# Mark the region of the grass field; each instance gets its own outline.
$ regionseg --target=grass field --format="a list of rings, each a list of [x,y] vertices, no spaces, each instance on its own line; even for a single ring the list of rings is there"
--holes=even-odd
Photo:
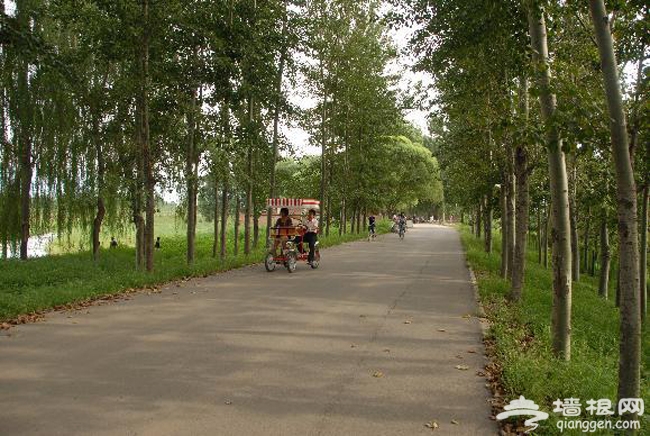
[[[89,251],[53,255],[21,261],[17,260],[0,261],[0,321],[10,320],[20,315],[109,294],[119,293],[131,289],[156,285],[180,278],[210,274],[262,261],[266,250],[264,237],[248,257],[243,254],[243,226],[240,235],[240,254],[233,256],[233,229],[231,224],[228,237],[228,254],[224,260],[212,257],[212,235],[210,231],[212,224],[202,223],[197,234],[195,264],[191,267],[186,264],[186,251],[185,228],[175,225],[172,216],[157,217],[156,235],[161,235],[162,249],[155,252],[155,266],[153,274],[135,270],[135,248],[126,245],[122,239],[117,249],[102,249],[100,259],[97,263],[93,262]],[[338,229],[332,228],[329,237],[321,237],[321,248],[366,237],[365,233],[338,236]],[[389,228],[388,222],[378,222],[378,232],[387,232]],[[265,230],[261,228],[260,232],[262,236]],[[107,242],[101,245],[107,247]]]
[[[550,272],[536,262],[536,252],[528,251],[525,286],[522,303],[516,305],[508,303],[505,298],[509,290],[508,282],[500,277],[500,238],[495,236],[495,250],[491,255],[485,254],[483,242],[472,235],[467,228],[461,228],[462,241],[467,253],[468,260],[476,275],[481,299],[491,323],[490,335],[496,342],[496,360],[503,368],[502,380],[506,391],[508,401],[521,395],[536,402],[545,411],[552,412],[555,399],[580,398],[583,405],[583,420],[591,417],[584,410],[587,400],[606,398],[616,404],[617,395],[619,342],[619,314],[613,302],[600,299],[597,294],[597,282],[594,278],[587,276],[573,286],[572,347],[571,362],[564,362],[552,357],[550,330],[552,299],[552,282]],[[643,348],[642,395],[648,408],[650,401],[650,330],[647,325],[643,337]],[[543,421],[535,434],[560,434],[554,424],[559,414],[551,413],[548,421]],[[642,434],[650,434],[650,421],[646,410],[642,424]]]

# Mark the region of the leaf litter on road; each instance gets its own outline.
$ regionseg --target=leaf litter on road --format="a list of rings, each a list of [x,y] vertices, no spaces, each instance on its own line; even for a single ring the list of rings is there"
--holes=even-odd
[[[435,430],[439,428],[440,427],[437,421],[436,420],[432,420],[423,425],[431,430]]]

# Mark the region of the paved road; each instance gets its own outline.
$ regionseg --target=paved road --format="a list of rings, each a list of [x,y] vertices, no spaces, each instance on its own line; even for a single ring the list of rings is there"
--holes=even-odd
[[[140,294],[127,301],[76,312],[49,315],[45,322],[22,326],[0,333],[0,435],[246,435],[406,435],[433,434],[424,424],[434,419],[440,426],[434,434],[463,435],[495,435],[497,426],[490,420],[484,379],[475,374],[484,364],[480,322],[463,316],[477,311],[457,233],[449,228],[423,225],[409,231],[401,243],[395,235],[381,236],[377,241],[353,243],[325,250],[320,270],[310,270],[303,263],[292,276],[282,269],[269,274],[259,265],[163,288],[161,294]],[[457,370],[456,365],[467,365],[469,370]]]

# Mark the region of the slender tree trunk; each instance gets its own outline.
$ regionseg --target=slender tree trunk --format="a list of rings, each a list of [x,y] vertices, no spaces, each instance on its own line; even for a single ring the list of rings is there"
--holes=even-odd
[[[248,136],[249,146],[247,154],[247,167],[246,202],[244,214],[244,252],[247,256],[250,252],[251,240],[251,220],[253,205],[253,140],[252,133],[253,113],[254,101],[252,95],[249,99],[248,112]]]
[[[584,218],[584,222],[585,226],[583,238],[584,253],[583,257],[584,271],[587,272],[589,271],[589,252],[590,248],[589,244],[590,222],[590,210],[588,207],[586,214]]]
[[[542,256],[542,221],[541,217],[542,213],[542,207],[540,206],[537,211],[537,233],[536,237],[538,252],[538,263],[541,265],[543,261]]]
[[[548,57],[547,35],[544,14],[537,3],[530,2],[528,14],[529,27],[538,85],[540,92],[540,103],[543,122],[550,124],[547,128],[547,140],[551,199],[553,211],[553,281],[552,348],[555,355],[566,360],[570,360],[571,340],[571,300],[572,296],[571,269],[571,244],[568,187],[565,157],[557,128],[552,122],[556,108],[556,99],[551,90],[551,74]]]
[[[482,204],[482,200],[479,200],[476,217],[476,234],[477,238],[481,238],[482,232],[482,217],[483,211]]]
[[[577,213],[576,199],[577,193],[577,157],[573,156],[572,158],[569,158],[570,163],[569,178],[569,188],[570,190],[569,199],[571,238],[572,268],[572,280],[575,282],[579,281],[580,277],[580,264],[579,239],[577,225],[578,218]]]
[[[352,212],[350,228],[350,233],[353,234],[355,233],[356,215],[356,209],[353,209]]]
[[[220,213],[219,204],[219,180],[217,168],[213,168],[214,186],[214,199],[213,197],[214,205],[214,224],[213,233],[214,241],[213,239],[212,257],[216,258],[218,252],[219,242],[219,211]]]
[[[327,212],[325,209],[326,181],[327,155],[326,151],[327,147],[326,121],[327,119],[327,103],[328,97],[324,79],[324,67],[321,59],[321,65],[320,69],[321,81],[323,85],[322,94],[323,98],[321,112],[321,165],[320,196],[319,196],[321,211],[321,220],[325,219]]]
[[[7,91],[3,86],[0,89],[1,104],[0,109],[0,122],[2,129],[2,160],[0,168],[0,182],[5,190],[2,194],[2,202],[8,205],[11,187],[9,181],[10,177],[8,168],[12,152],[11,145],[8,140],[7,109]],[[8,257],[9,227],[10,221],[9,213],[9,208],[4,207],[0,216],[0,222],[4,225],[0,225],[2,258],[5,261]]]
[[[152,273],[154,265],[153,261],[154,253],[154,224],[155,202],[155,180],[153,174],[153,157],[150,148],[149,115],[149,105],[148,101],[149,85],[149,0],[143,0],[143,38],[140,56],[142,65],[141,78],[142,82],[141,97],[142,109],[141,113],[142,117],[143,132],[142,141],[142,152],[144,165],[145,187],[145,211],[146,219],[144,231],[144,240],[145,260],[146,270]]]
[[[515,147],[516,206],[516,210],[515,227],[516,225],[514,255],[512,267],[512,284],[511,299],[518,302],[521,298],[524,282],[526,251],[526,236],[528,231],[529,211],[528,153],[524,144],[520,143]],[[528,84],[527,79],[522,79],[521,82],[519,96],[519,111],[523,120],[527,123],[529,109],[528,100]]]
[[[93,139],[95,145],[97,164],[97,212],[93,221],[92,236],[92,247],[93,259],[96,263],[99,259],[100,245],[100,235],[102,223],[106,212],[103,195],[104,189],[104,183],[105,165],[99,129],[99,120],[97,115],[93,113]]]
[[[221,213],[221,230],[220,251],[220,255],[221,259],[225,259],[227,252],[227,227],[229,203],[228,198],[228,178],[227,173],[224,177],[222,190]]]
[[[639,271],[639,261],[636,192],[633,170],[631,162],[625,117],[614,49],[608,18],[603,0],[590,0],[590,10],[597,40],[602,67],[610,124],[613,157],[616,171],[618,224],[620,253],[620,285],[621,289],[619,381],[618,390],[618,398],[640,398],[641,339],[641,323]],[[625,413],[623,417],[631,420],[638,419],[638,413]],[[629,434],[636,433],[630,430]]]
[[[484,198],[485,206],[484,232],[485,234],[485,252],[491,255],[492,249],[492,223],[493,217],[492,202],[490,196],[486,194]]]
[[[506,205],[508,217],[508,235],[507,242],[508,272],[507,277],[512,281],[512,276],[514,264],[515,248],[517,242],[516,237],[516,225],[517,227],[515,208],[515,203],[517,194],[516,189],[516,184],[515,176],[513,172],[514,163],[512,161],[514,160],[514,156],[509,158],[508,180],[507,201]]]
[[[339,226],[339,235],[345,234],[347,230],[346,204],[345,197],[343,197],[341,201],[340,221]]]
[[[357,219],[356,228],[356,232],[358,235],[361,231],[361,207],[359,206],[357,206],[356,211],[356,221]]]
[[[608,297],[610,266],[610,252],[609,237],[607,225],[607,217],[604,210],[600,230],[600,243],[601,259],[599,282],[599,295],[605,299],[609,298]]]
[[[234,230],[234,245],[233,252],[234,256],[237,256],[239,251],[239,245],[240,223],[240,200],[238,195],[235,195],[235,199]]]
[[[20,60],[17,81],[17,96],[19,100],[18,115],[18,138],[20,154],[20,204],[21,232],[20,259],[27,260],[28,256],[28,241],[30,236],[31,200],[32,160],[32,108],[29,83],[29,64],[24,58]],[[29,28],[30,17],[27,5],[21,6],[21,2],[17,2],[16,17],[20,27]]]
[[[645,321],[647,317],[648,301],[647,267],[648,261],[648,216],[649,194],[649,185],[647,180],[642,192],[642,210],[640,226],[641,235],[640,254],[640,288],[641,312],[642,320]]]
[[[543,244],[544,248],[543,255],[543,264],[544,268],[548,268],[548,258],[549,240],[552,208],[550,202],[546,207],[545,219],[544,232]]]
[[[198,175],[196,172],[196,156],[195,129],[196,93],[194,89],[192,91],[190,109],[188,115],[188,139],[185,171],[187,195],[187,250],[186,257],[188,265],[194,264],[195,252],[196,226],[197,190],[197,181]]]
[[[272,143],[270,183],[269,198],[275,198],[276,194],[276,169],[278,157],[279,131],[280,103],[282,88],[282,83],[286,54],[286,50],[283,49],[280,55],[278,71],[278,75],[276,78],[276,86],[275,90],[276,94],[274,100],[273,131]],[[266,236],[267,240],[270,235],[270,231],[272,224],[272,208],[268,206],[267,211]],[[286,20],[283,24],[283,36],[286,29]]]
[[[257,249],[259,242],[259,214],[254,211],[253,212],[253,249]]]
[[[598,262],[598,255],[599,257],[598,248],[598,238],[594,238],[594,247],[591,253],[592,253],[591,260],[591,270],[590,268],[589,273],[593,278],[596,274],[596,262]]]
[[[506,279],[510,274],[510,269],[508,263],[508,248],[509,246],[508,239],[509,232],[508,228],[509,224],[508,222],[507,193],[508,189],[507,174],[508,173],[504,172],[500,192],[501,214],[501,264],[500,277]]]

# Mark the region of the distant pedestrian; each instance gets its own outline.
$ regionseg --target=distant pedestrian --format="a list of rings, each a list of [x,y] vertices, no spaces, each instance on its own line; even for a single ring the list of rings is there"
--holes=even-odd
[[[115,237],[111,237],[110,246],[111,249],[117,248],[118,244],[116,240],[115,241]]]
[[[160,237],[157,237],[155,244],[155,248],[158,249],[162,248],[161,247],[160,244]]]

